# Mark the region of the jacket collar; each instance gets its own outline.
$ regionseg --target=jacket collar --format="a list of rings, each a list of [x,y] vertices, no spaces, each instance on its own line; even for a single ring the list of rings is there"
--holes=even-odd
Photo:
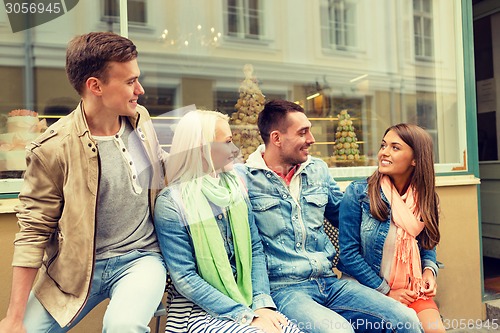
[[[75,124],[78,136],[80,137],[85,135],[88,132],[90,136],[90,133],[86,119],[84,109],[83,100],[81,100],[79,104],[75,110],[75,115],[76,117]],[[134,116],[128,117],[127,117],[130,123],[133,127],[134,129],[138,126],[140,118],[140,116],[139,112],[136,112]]]
[[[263,144],[256,149],[256,151],[249,155],[249,156],[245,164],[250,168],[272,171],[266,164],[262,156],[265,151],[265,145]],[[299,174],[306,166],[313,162],[311,156],[308,156],[308,160],[303,163],[301,163],[300,167],[296,170],[295,174]]]

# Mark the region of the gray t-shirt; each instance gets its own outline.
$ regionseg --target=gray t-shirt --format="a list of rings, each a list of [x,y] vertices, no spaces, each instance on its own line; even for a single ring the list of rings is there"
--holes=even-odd
[[[123,119],[120,130],[116,135],[103,137],[94,136],[99,150],[100,174],[96,216],[96,259],[105,259],[124,254],[133,250],[142,250],[160,252],[149,207],[149,186],[152,175],[152,167],[141,143],[142,138],[135,132],[129,122]]]

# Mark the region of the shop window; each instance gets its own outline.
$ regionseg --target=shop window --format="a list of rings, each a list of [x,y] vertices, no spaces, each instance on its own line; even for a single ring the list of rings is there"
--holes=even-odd
[[[418,58],[430,59],[434,57],[433,44],[433,25],[432,0],[413,0],[414,34],[414,38],[415,56]]]
[[[128,11],[127,9],[128,18],[128,22],[132,24],[139,25],[145,25],[147,22],[147,7],[146,0],[128,0],[127,3]],[[102,12],[101,21],[106,22],[111,24],[120,22],[119,21],[120,10],[119,5],[119,0],[102,0]]]
[[[331,166],[336,166],[340,167],[349,166],[361,166],[374,165],[373,155],[366,143],[364,129],[364,125],[367,121],[366,114],[366,102],[364,98],[331,95],[327,93],[322,93],[310,99],[304,104],[305,112],[312,124],[311,130],[314,136],[316,141],[311,149],[311,153],[316,156],[321,158]],[[341,143],[339,139],[343,132],[347,133],[352,132],[351,139],[356,137],[356,142],[350,142],[348,148],[341,147],[337,150],[337,145]],[[341,126],[339,116],[343,110],[348,116],[350,121],[348,126],[353,126],[345,131]],[[351,143],[356,146],[358,158],[352,161],[348,161],[348,156],[357,154],[346,154],[347,149],[351,152]],[[343,154],[338,155],[337,151],[344,149]],[[341,134],[337,138],[337,132]]]
[[[417,112],[416,117],[417,117],[415,123],[425,129],[430,134],[433,139],[434,145],[434,158],[436,163],[439,163],[439,138],[437,130],[437,116],[436,107],[435,94],[423,93],[418,93],[416,109]]]
[[[226,29],[225,34],[230,37],[234,37],[242,39],[252,39],[259,40],[263,35],[263,10],[261,0],[226,0],[225,5],[225,17]]]
[[[215,105],[217,110],[225,114],[230,115],[236,111],[235,106],[237,102],[239,94],[236,88],[234,91],[230,90],[220,90],[216,91],[215,96],[216,101]],[[286,93],[274,93],[270,92],[270,93],[266,92],[265,97],[267,101],[275,99],[286,99]]]
[[[469,59],[464,59],[461,3],[457,1],[423,0],[379,1],[343,0],[298,1],[282,3],[278,6],[262,0],[227,0],[215,2],[185,0],[151,1],[128,1],[128,14],[138,15],[134,22],[146,22],[148,26],[135,26],[132,38],[140,50],[138,60],[146,93],[139,102],[151,112],[161,145],[168,151],[175,124],[182,115],[179,108],[195,105],[200,108],[217,109],[229,115],[234,115],[246,63],[253,66],[255,82],[266,99],[284,98],[302,105],[313,125],[312,131],[317,141],[310,150],[313,155],[324,160],[331,168],[332,175],[338,179],[350,179],[369,176],[376,167],[376,157],[385,128],[401,122],[414,123],[426,128],[434,138],[437,173],[467,172],[467,138],[465,85],[474,83],[464,81]],[[12,40],[0,42],[0,74],[11,79],[0,84],[4,98],[0,100],[0,192],[16,194],[21,186],[25,143],[32,139],[13,125],[11,110],[30,109],[49,124],[72,110],[78,103],[79,98],[67,81],[64,69],[64,56],[70,36],[58,33],[64,29],[85,34],[95,28],[96,16],[85,15],[90,12],[108,13],[111,18],[119,15],[117,1],[101,0],[102,8],[83,1],[65,16],[75,25],[68,28],[59,19],[40,26],[32,36],[32,50],[37,56],[35,66],[25,57],[25,38],[13,34]],[[221,45],[191,42],[188,47],[173,47],[160,35],[169,21],[168,36],[184,43],[189,36],[211,37],[211,29],[224,35]],[[497,150],[491,143],[499,129],[490,126],[479,130],[480,154],[483,159],[497,159],[489,152]],[[284,16],[275,19],[277,13],[303,12],[300,25]],[[414,36],[425,36],[430,47],[414,47],[414,40],[425,41]],[[25,83],[24,71],[34,66],[32,82]],[[494,124],[496,118],[484,113],[484,122]],[[262,36],[273,37],[269,48],[258,47],[267,42]],[[249,114],[243,125],[254,124],[255,115]],[[320,24],[322,29],[324,45],[317,34]],[[187,22],[196,22],[201,28],[190,26]],[[6,190],[12,184],[18,187]],[[267,15],[274,20],[265,21]]]
[[[173,126],[178,120],[178,115],[172,112],[176,107],[177,88],[173,87],[144,86],[145,94],[140,96],[139,97],[138,103],[146,107],[151,116],[160,144],[164,150],[169,151],[173,135]]]
[[[231,115],[235,110],[235,104],[237,103],[238,95],[237,91],[231,91],[227,90],[229,91],[216,91],[215,95],[216,103],[216,110],[217,110],[225,114]]]
[[[176,97],[177,89],[174,87],[171,88],[167,87],[148,87],[144,86],[145,94],[139,96],[138,103],[143,106],[147,108],[151,116],[161,116],[175,109],[176,101]]]
[[[324,48],[330,48],[338,50],[348,50],[357,47],[357,1],[353,0],[324,0],[320,9],[323,45]]]

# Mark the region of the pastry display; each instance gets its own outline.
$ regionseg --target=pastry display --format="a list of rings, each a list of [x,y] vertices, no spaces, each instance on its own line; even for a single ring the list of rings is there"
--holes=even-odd
[[[259,112],[264,108],[265,98],[259,87],[256,79],[253,75],[253,66],[250,64],[246,64],[243,69],[245,77],[239,88],[239,97],[235,106],[236,111],[231,114],[230,120],[230,124],[232,128],[233,137],[233,141],[240,149],[241,157],[244,162],[251,153],[255,151],[259,145],[263,143],[257,127],[257,120]]]
[[[37,112],[23,109],[18,109],[9,112],[6,122],[6,132],[0,135],[0,171],[17,171],[26,169],[25,156],[25,146],[36,138],[46,127],[45,120],[40,121]]]
[[[352,120],[347,110],[342,110],[338,115],[338,125],[336,129],[335,138],[334,151],[332,161],[334,164],[341,165],[343,164],[348,165],[357,165],[364,161],[364,157],[360,153],[359,146]]]

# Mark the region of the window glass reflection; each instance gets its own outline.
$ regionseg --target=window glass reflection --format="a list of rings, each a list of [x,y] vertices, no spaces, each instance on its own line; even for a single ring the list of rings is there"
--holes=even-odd
[[[388,126],[401,122],[412,122],[425,128],[434,137],[436,168],[439,172],[449,172],[464,164],[466,149],[461,17],[460,2],[452,0],[321,0],[296,2],[292,5],[289,1],[235,0],[206,1],[198,0],[128,0],[129,36],[139,48],[140,81],[146,92],[138,101],[152,113],[162,146],[168,151],[173,129],[182,112],[178,110],[189,105],[207,109],[217,109],[240,121],[241,148],[249,152],[256,143],[254,139],[256,124],[252,123],[257,114],[242,114],[236,105],[241,97],[245,64],[253,65],[252,80],[266,99],[285,98],[303,106],[313,125],[312,130],[317,142],[310,151],[330,164],[333,175],[350,178],[370,175],[383,132]],[[7,124],[10,112],[17,109],[26,109],[37,112],[38,117],[49,125],[75,108],[80,99],[67,82],[64,66],[66,44],[74,35],[96,30],[113,30],[119,34],[119,0],[101,0],[101,6],[82,0],[74,9],[57,19],[24,32],[12,35],[7,24],[0,25],[0,73],[10,79],[0,82],[0,174],[2,178],[19,178],[23,170],[23,147],[29,140],[22,141]],[[31,49],[33,56],[26,56],[26,48]],[[251,96],[253,91],[246,89],[243,93]]]

